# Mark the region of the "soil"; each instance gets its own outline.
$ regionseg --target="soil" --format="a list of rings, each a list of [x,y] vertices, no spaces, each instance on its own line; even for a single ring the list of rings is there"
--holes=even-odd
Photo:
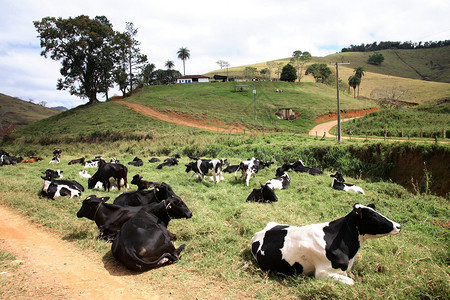
[[[356,110],[351,110],[341,111],[340,115],[342,119],[343,118],[349,118],[360,117],[370,113],[374,111],[380,110],[380,108],[368,108],[370,109]],[[332,120],[336,120],[337,118],[337,113],[327,113],[329,114],[322,115],[315,119],[315,122],[318,123],[325,121]]]

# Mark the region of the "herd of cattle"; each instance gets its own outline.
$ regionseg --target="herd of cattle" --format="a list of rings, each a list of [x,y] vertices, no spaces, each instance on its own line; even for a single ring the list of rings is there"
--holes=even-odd
[[[137,271],[143,271],[173,263],[179,260],[181,251],[186,247],[185,243],[176,249],[173,243],[177,235],[168,231],[167,227],[171,219],[191,218],[193,214],[168,183],[146,181],[138,174],[133,176],[131,183],[137,186],[137,190],[128,191],[128,168],[115,158],[108,162],[100,157],[95,157],[87,162],[84,158],[69,161],[69,165],[79,164],[85,167],[78,175],[88,178],[88,189],[126,189],[111,203],[107,203],[108,197],[87,196],[77,214],[78,218],[86,218],[94,221],[100,232],[99,237],[112,242],[111,250],[114,257],[128,268]],[[351,269],[355,255],[364,240],[399,233],[401,226],[375,211],[375,206],[355,204],[352,211],[342,218],[329,222],[298,227],[270,222],[262,231],[255,233],[251,241],[251,251],[255,259],[263,270],[286,274],[315,274],[315,278],[330,278],[346,284],[353,284],[353,280],[344,273]],[[252,158],[233,165],[222,159],[208,160],[190,156],[193,161],[185,165],[187,173],[192,172],[203,181],[207,178],[209,182],[220,183],[224,178],[222,173],[234,173],[235,179],[242,181],[248,186],[251,179],[262,169],[271,167],[273,162]],[[251,192],[246,201],[255,202],[270,203],[278,200],[274,189],[284,190],[290,186],[289,171],[307,173],[313,175],[324,174],[320,169],[306,166],[299,160],[293,163],[286,163],[276,169],[275,177]],[[85,188],[75,180],[63,180],[63,171],[47,169],[41,177],[44,181],[42,193],[52,199],[63,196],[80,197]],[[333,176],[331,188],[354,193],[365,194],[361,187],[345,183],[342,173],[336,172]],[[0,149],[0,166],[43,160],[39,157],[24,159],[11,156],[6,152]],[[180,155],[166,159],[156,167],[157,169],[178,165]],[[60,163],[62,151],[57,148],[50,163]],[[137,157],[127,164],[138,168],[143,165],[142,159]],[[94,167],[98,170],[91,177],[86,168]],[[150,163],[160,162],[159,158],[151,158]]]

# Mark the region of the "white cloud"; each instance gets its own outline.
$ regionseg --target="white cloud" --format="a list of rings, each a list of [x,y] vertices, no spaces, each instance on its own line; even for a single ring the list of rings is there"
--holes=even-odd
[[[84,0],[63,2],[54,0],[29,1],[18,1],[0,0],[0,93],[38,101],[47,101],[48,106],[64,105],[71,107],[87,102],[70,95],[68,91],[56,91],[56,82],[59,77],[59,63],[40,57],[39,39],[32,22],[47,16],[67,18],[84,14],[89,16],[104,15],[111,21],[115,30],[124,31],[126,22],[133,22],[138,31],[137,39],[141,42],[141,50],[157,68],[164,68],[165,61],[172,60],[175,64],[175,69],[182,71],[183,66],[176,53],[181,46],[190,49],[191,58],[186,61],[186,73],[201,74],[220,68],[215,61],[222,59],[235,66],[272,60],[291,56],[294,50],[308,51],[315,56],[323,56],[337,51],[352,44],[369,43],[376,41],[414,41],[447,40],[450,32],[450,2],[445,0],[430,0],[426,2],[415,0],[346,1],[320,0],[315,1],[283,0],[276,1],[264,0],[213,2],[204,0],[198,1],[140,1],[136,0],[122,1],[90,1]]]

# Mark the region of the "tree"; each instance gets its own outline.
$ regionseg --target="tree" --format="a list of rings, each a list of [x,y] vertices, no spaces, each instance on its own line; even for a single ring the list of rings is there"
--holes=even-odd
[[[57,61],[61,61],[62,66],[59,73],[64,77],[58,79],[57,86],[57,90],[69,90],[72,95],[76,95],[80,97],[89,99],[88,104],[98,103],[97,93],[105,90],[107,85],[104,79],[106,74],[111,72],[112,63],[105,63],[105,60],[111,60],[112,58],[105,49],[112,47],[112,42],[114,35],[111,24],[107,18],[103,16],[96,16],[93,20],[86,16],[82,15],[77,17],[65,19],[60,18],[48,17],[44,18],[40,21],[34,21],[33,23],[39,35],[41,48],[43,48],[41,55],[45,57],[50,53],[50,58]]]
[[[312,55],[308,52],[307,51],[303,52],[299,50],[295,50],[297,51],[294,51],[291,59],[291,62],[295,64],[298,74],[299,83],[301,81],[301,77],[303,72],[303,68],[306,63],[312,59]]]
[[[296,69],[290,64],[288,64],[283,67],[280,78],[281,81],[295,82],[295,81],[297,78]]]
[[[190,58],[190,52],[187,48],[183,48],[183,47],[179,49],[177,53],[178,54],[178,58],[182,60],[183,62],[183,75],[185,75],[185,60]]]
[[[260,74],[262,75],[263,79],[266,79],[266,76],[269,75],[270,75],[270,70],[267,68],[263,68],[265,69],[260,70]]]
[[[304,75],[308,75],[310,74],[314,77],[316,82],[318,82],[325,83],[333,72],[330,69],[326,64],[322,63],[317,63],[310,65],[307,69]]]
[[[146,65],[145,66],[142,70],[141,74],[140,75],[142,84],[145,86],[145,85],[149,85],[153,83],[154,79],[154,72],[155,68],[156,68],[154,64],[150,64],[150,63]]]
[[[270,62],[266,62],[267,67],[268,65],[269,75],[269,80],[272,80],[272,69],[275,69],[277,67],[277,63],[273,61],[268,61]]]
[[[257,72],[257,68],[255,67],[245,67],[244,71],[244,75],[246,79],[247,78],[251,80],[252,79],[256,76]]]
[[[380,65],[384,60],[384,56],[380,53],[375,53],[371,55],[370,54],[368,61],[369,64],[378,65]]]
[[[359,78],[358,87],[358,99],[359,97],[359,87],[362,80],[362,78],[365,74],[365,71],[363,66],[359,66],[355,68],[354,71],[355,76]]]
[[[355,92],[357,85],[358,87],[361,81],[361,78],[355,75],[351,75],[353,76],[350,76],[348,80],[349,86],[353,88],[354,90],[354,98],[356,98],[355,96]]]
[[[282,71],[283,67],[283,62],[282,64],[281,62],[277,64],[277,68],[275,72],[278,76],[278,79],[280,79],[280,75]]]
[[[226,61],[220,59],[215,63],[219,64],[221,69],[224,67],[228,67],[229,65],[230,64]]]
[[[174,66],[174,62],[170,60],[167,60],[165,64],[165,68],[166,66],[168,70],[171,70]]]

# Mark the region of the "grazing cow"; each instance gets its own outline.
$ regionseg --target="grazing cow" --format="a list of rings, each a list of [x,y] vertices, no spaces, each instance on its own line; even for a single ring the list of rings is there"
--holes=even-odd
[[[57,170],[56,171],[54,170],[48,169],[44,172],[41,173],[45,175],[40,177],[45,180],[50,180],[59,178],[63,178],[63,174],[62,176],[63,171]]]
[[[222,167],[227,163],[226,159],[203,160],[199,159],[195,162],[192,162],[184,166],[187,166],[186,172],[193,171],[200,176],[201,180],[203,181],[205,176],[211,176],[215,184],[223,179]]]
[[[58,197],[63,196],[70,196],[70,198],[77,197],[81,196],[81,192],[84,192],[84,187],[79,183],[75,181],[65,180],[58,180],[52,179],[50,180],[44,180],[44,185],[42,191],[43,194],[54,200]]]
[[[156,158],[152,158],[148,161],[151,163],[160,162],[160,159]]]
[[[60,158],[56,156],[54,156],[49,163],[60,163]]]
[[[132,162],[128,162],[128,165],[136,166],[137,167],[143,166],[143,162],[142,159],[141,159],[137,157],[135,157]]]
[[[144,190],[132,191],[123,193],[116,198],[113,203],[118,205],[125,206],[140,206],[154,202],[160,202],[165,199],[172,197],[178,198],[181,200],[179,196],[175,194],[171,186],[166,183],[162,182],[163,183],[155,183],[155,188],[151,190]]]
[[[329,176],[334,178],[331,185],[332,188],[337,190],[341,190],[352,193],[359,193],[364,195],[365,194],[362,188],[358,186],[351,184],[345,183],[345,180],[340,172],[336,172],[336,174],[332,175]]]
[[[285,170],[283,171],[287,171],[291,169],[295,171],[295,172],[308,173],[312,175],[316,175],[323,174],[323,170],[322,172],[320,169],[312,167],[308,167],[304,165],[303,161],[299,159],[298,161],[291,164],[286,163],[281,167]]]
[[[253,157],[254,158],[243,161],[239,164],[239,168],[235,171],[235,178],[237,181],[237,172],[241,170],[242,174],[240,178],[241,182],[245,177],[246,185],[249,186],[250,177],[253,175],[255,178],[255,174],[260,170],[266,167],[270,167],[270,165],[274,163],[270,161],[264,162]]]
[[[282,167],[281,167],[276,170],[276,177],[272,179],[267,181],[266,184],[267,185],[272,189],[285,189],[289,187],[290,183],[290,178],[288,174],[284,171]]]
[[[75,159],[76,160],[72,160],[67,164],[70,165],[71,165],[79,163],[83,165],[84,165],[85,161],[85,160],[84,156],[83,158]]]
[[[280,89],[276,89],[277,94],[278,93],[282,93],[284,91]]]
[[[143,206],[121,206],[114,204],[106,203],[109,197],[98,198],[97,196],[91,195],[84,200],[81,207],[77,213],[77,217],[80,218],[85,217],[95,222],[100,231],[99,238],[107,239],[113,239],[120,230],[123,224],[135,215],[140,209],[144,208],[148,211],[157,214],[162,207],[166,207],[167,212],[171,216],[176,216],[179,210],[187,211],[188,210],[187,206],[181,199],[171,198],[164,200],[163,202],[153,203]],[[176,238],[174,234],[172,238]]]
[[[164,161],[164,163],[158,165],[157,168],[157,169],[161,169],[166,166],[171,166],[178,165],[178,160],[175,158],[166,158]]]
[[[267,184],[263,185],[261,183],[261,188],[257,189],[253,189],[253,190],[248,197],[246,201],[250,202],[269,203],[278,201],[278,199],[274,191],[274,189]]]
[[[9,154],[2,154],[0,157],[0,166],[7,165],[17,165],[17,163],[19,163],[23,160],[22,157],[19,157],[9,156]],[[6,153],[8,152],[3,152]]]
[[[330,222],[308,225],[300,227],[278,224],[272,221],[261,231],[256,233],[251,240],[251,250],[254,257],[263,270],[286,274],[290,275],[296,273],[310,274],[314,273],[316,278],[330,278],[346,284],[354,284],[353,280],[346,275],[346,271],[352,268],[354,258],[362,243],[367,239],[376,238],[399,233],[401,226],[375,211],[375,207],[373,204],[366,206],[359,204],[355,204],[352,211],[344,217]]]
[[[142,180],[143,177],[138,174],[136,174],[133,178],[131,182],[131,184],[137,185],[138,186],[138,190],[142,190],[147,189],[155,185],[155,183],[154,182],[150,182],[148,181]]]
[[[92,177],[88,179],[88,188],[90,189],[94,188],[97,182],[101,182],[104,189],[110,191],[111,186],[114,182],[117,184],[119,191],[123,186],[127,191],[127,176],[128,168],[121,164],[115,164],[111,163],[101,162],[97,171]]]
[[[53,156],[56,157],[57,157],[61,158],[62,154],[62,150],[60,149],[55,149],[53,152]]]
[[[31,157],[27,159],[21,161],[21,163],[32,163],[43,160],[42,158],[38,156],[39,157]]]
[[[80,171],[78,174],[82,177],[86,178],[90,178],[92,177],[88,172],[88,171],[84,169],[85,170]]]
[[[177,262],[180,258],[181,251],[185,248],[185,244],[181,245],[177,250],[172,242],[175,236],[166,229],[171,218],[191,218],[192,214],[187,207],[178,209],[176,213],[172,210],[174,204],[162,202],[157,204],[157,208],[151,211],[146,208],[142,208],[136,215],[126,222],[123,225],[112,244],[111,250],[114,257],[128,268],[135,271],[145,271]]]

